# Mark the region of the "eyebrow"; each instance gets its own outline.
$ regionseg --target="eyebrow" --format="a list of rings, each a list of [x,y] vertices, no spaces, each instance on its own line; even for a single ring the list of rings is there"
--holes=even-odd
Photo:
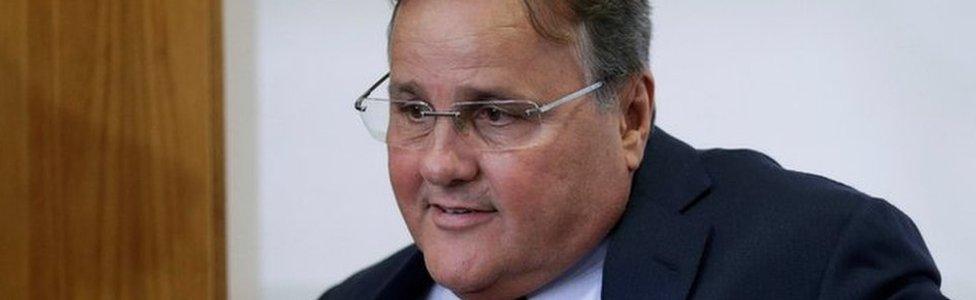
[[[404,83],[396,82],[391,80],[389,86],[390,97],[394,97],[396,95],[405,94],[405,93],[414,95],[424,99],[428,99],[426,91],[415,81],[412,80]]]
[[[498,86],[484,87],[479,88],[468,86],[460,87],[459,94],[461,99],[470,99],[474,101],[495,100],[531,100],[531,99],[518,92],[514,91],[510,89]]]
[[[510,89],[499,86],[476,87],[472,86],[459,86],[456,99],[452,99],[452,101],[477,101],[500,100],[539,100]],[[425,89],[420,84],[413,80],[405,82],[399,82],[391,81],[389,87],[391,97],[404,94],[410,94],[418,97],[428,102],[430,101]]]

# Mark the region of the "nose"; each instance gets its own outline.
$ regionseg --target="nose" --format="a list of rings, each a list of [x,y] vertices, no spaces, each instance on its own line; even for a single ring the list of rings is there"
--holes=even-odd
[[[421,168],[420,172],[425,181],[433,185],[445,187],[457,186],[474,180],[479,172],[477,154],[470,150],[461,139],[450,118],[438,123],[434,129],[431,145],[421,159]]]

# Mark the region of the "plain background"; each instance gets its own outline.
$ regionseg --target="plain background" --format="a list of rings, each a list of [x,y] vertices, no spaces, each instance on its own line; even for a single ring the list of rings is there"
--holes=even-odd
[[[972,191],[976,183],[976,52],[976,1],[761,1],[655,0],[652,68],[657,81],[658,125],[696,147],[753,148],[767,153],[788,168],[816,173],[844,182],[874,196],[883,197],[910,215],[919,227],[944,277],[943,290],[950,298],[976,299],[976,238],[976,205]],[[385,30],[392,6],[386,1],[245,0],[225,2],[229,200],[230,294],[233,299],[311,299],[359,269],[378,261],[411,241],[396,208],[387,176],[385,146],[370,139],[352,107],[353,99],[386,70]]]

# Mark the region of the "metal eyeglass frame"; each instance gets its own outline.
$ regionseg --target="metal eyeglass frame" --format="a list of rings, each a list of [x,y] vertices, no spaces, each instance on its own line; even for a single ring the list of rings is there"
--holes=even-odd
[[[514,103],[523,103],[530,104],[533,108],[528,109],[524,112],[525,116],[530,116],[534,114],[541,114],[549,111],[563,104],[579,99],[583,96],[592,92],[604,86],[604,82],[600,81],[595,83],[541,106],[537,102],[526,100],[500,100],[481,102],[476,102],[472,101],[466,102],[458,102],[453,105],[469,105],[483,103],[497,103],[501,104]],[[360,112],[365,112],[367,108],[363,104],[370,94],[390,77],[390,73],[388,72],[368,88],[366,92],[359,96],[354,104],[354,108]],[[438,111],[434,110],[430,105],[425,103],[431,110],[421,112],[421,117],[425,117],[430,116],[437,117],[441,116],[446,117],[451,117],[456,119],[461,116],[461,112],[456,110]]]

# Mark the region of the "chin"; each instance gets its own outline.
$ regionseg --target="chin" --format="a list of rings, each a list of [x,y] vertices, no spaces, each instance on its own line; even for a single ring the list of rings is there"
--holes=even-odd
[[[497,278],[496,272],[492,272],[490,266],[486,265],[487,261],[481,261],[485,257],[480,257],[476,252],[471,255],[464,255],[458,256],[457,252],[449,254],[437,254],[445,252],[433,251],[428,256],[425,252],[425,263],[432,277],[436,282],[449,289],[457,294],[465,294],[476,293],[490,288]]]

